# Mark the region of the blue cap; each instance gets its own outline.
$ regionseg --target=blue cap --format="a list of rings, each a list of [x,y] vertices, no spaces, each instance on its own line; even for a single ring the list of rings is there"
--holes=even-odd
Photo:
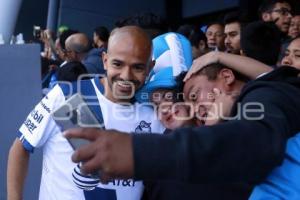
[[[153,39],[153,58],[156,62],[154,66],[149,75],[148,80],[142,88],[138,91],[136,93],[135,97],[137,101],[141,102],[150,102],[150,97],[153,91],[159,89],[174,89],[177,85],[175,80],[178,75],[183,72],[188,70],[192,64],[192,48],[189,40],[182,35],[177,33],[170,32],[159,36]]]

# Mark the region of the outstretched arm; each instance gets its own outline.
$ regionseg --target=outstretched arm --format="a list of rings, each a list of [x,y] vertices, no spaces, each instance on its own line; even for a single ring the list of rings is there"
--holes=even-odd
[[[25,150],[20,140],[17,138],[14,142],[10,150],[8,159],[7,174],[7,199],[10,200],[21,200],[22,196],[25,178],[27,174],[28,169],[29,157],[29,152]]]
[[[251,79],[255,79],[260,75],[264,73],[272,71],[271,67],[254,59],[244,56],[236,55],[222,52],[218,52],[214,51],[209,53],[208,53],[194,60],[193,64],[191,68],[187,74],[184,80],[184,81],[188,80],[191,76],[199,71],[203,68],[210,64],[215,63],[220,63],[250,78]]]
[[[296,125],[292,119],[299,116],[294,112],[295,102],[292,106],[281,102],[285,95],[278,91],[271,91],[267,88],[262,88],[248,94],[244,99],[241,105],[250,105],[250,108],[246,107],[243,109],[251,109],[249,115],[244,113],[239,120],[235,120],[212,126],[204,126],[196,128],[181,128],[168,135],[148,134],[126,134],[113,130],[87,129],[68,130],[65,136],[88,139],[92,143],[78,149],[72,157],[73,161],[77,162],[84,161],[82,168],[85,173],[100,171],[100,180],[107,181],[111,178],[127,178],[134,177],[141,180],[175,180],[199,183],[216,183],[250,181],[262,181],[271,169],[280,164],[284,157],[285,143],[292,127]],[[248,104],[252,102],[259,102],[259,104]],[[285,113],[294,113],[293,117]],[[253,110],[258,111],[253,114]]]

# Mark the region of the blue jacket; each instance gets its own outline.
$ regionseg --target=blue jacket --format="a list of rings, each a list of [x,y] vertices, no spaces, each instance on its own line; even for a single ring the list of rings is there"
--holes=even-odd
[[[273,170],[264,182],[254,188],[254,190],[250,197],[250,200],[256,200],[273,199],[271,200],[281,199],[296,200],[300,199],[300,132],[294,137],[289,139],[287,145],[286,153],[285,154],[285,158],[281,166],[278,167]]]
[[[85,66],[89,74],[105,74],[105,71],[103,66],[102,57],[102,53],[107,49],[103,48],[94,48],[90,50],[84,60],[82,60],[82,62]]]

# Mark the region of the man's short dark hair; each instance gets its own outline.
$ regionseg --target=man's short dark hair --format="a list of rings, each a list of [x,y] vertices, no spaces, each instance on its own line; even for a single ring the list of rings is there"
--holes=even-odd
[[[199,43],[202,39],[204,41],[207,46],[207,39],[204,33],[198,28],[192,25],[182,25],[177,29],[177,33],[179,33],[183,35],[188,38],[191,43],[191,45],[197,48],[198,48]]]
[[[195,30],[195,26],[188,24],[184,24],[186,25],[181,25],[177,30],[176,32],[179,33],[183,35],[187,38],[189,38],[190,34]]]
[[[236,22],[240,23],[241,19],[240,21],[240,15],[238,11],[234,11],[236,12],[231,12],[226,14],[224,17],[224,25]]]
[[[107,42],[109,37],[109,33],[110,34],[107,28],[103,26],[98,26],[100,27],[96,27],[94,30],[94,31],[96,34],[102,41]]]
[[[198,30],[194,32],[190,35],[190,38],[189,38],[192,45],[193,46],[197,47],[198,48],[199,43],[201,40],[205,42],[206,48],[207,46],[207,39],[205,35],[201,30]]]
[[[225,68],[230,69],[233,73],[237,81],[238,80],[245,82],[249,81],[249,78],[239,73],[234,70],[231,69],[220,63],[213,63],[206,66],[195,74],[196,75],[201,75],[206,76],[209,81],[213,81],[216,80],[218,75],[221,70]]]
[[[70,82],[77,81],[79,76],[88,73],[84,65],[80,62],[76,61],[72,61],[67,63],[58,69],[57,73],[56,71],[57,79],[59,81],[66,81]]]
[[[209,23],[208,23],[206,28],[206,32],[210,26],[215,25],[219,25],[223,27],[224,27],[224,24],[220,21],[213,21]]]
[[[277,60],[280,52],[281,42],[281,38],[280,31],[276,25],[272,22],[255,21],[242,28],[241,37],[241,48],[244,54],[247,56],[269,65],[276,65]]]

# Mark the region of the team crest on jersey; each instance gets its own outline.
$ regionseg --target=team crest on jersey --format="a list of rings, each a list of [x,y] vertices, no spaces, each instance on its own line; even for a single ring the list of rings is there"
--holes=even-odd
[[[135,133],[151,133],[151,123],[147,123],[147,122],[143,120],[144,121],[141,121],[137,127],[136,126]]]

